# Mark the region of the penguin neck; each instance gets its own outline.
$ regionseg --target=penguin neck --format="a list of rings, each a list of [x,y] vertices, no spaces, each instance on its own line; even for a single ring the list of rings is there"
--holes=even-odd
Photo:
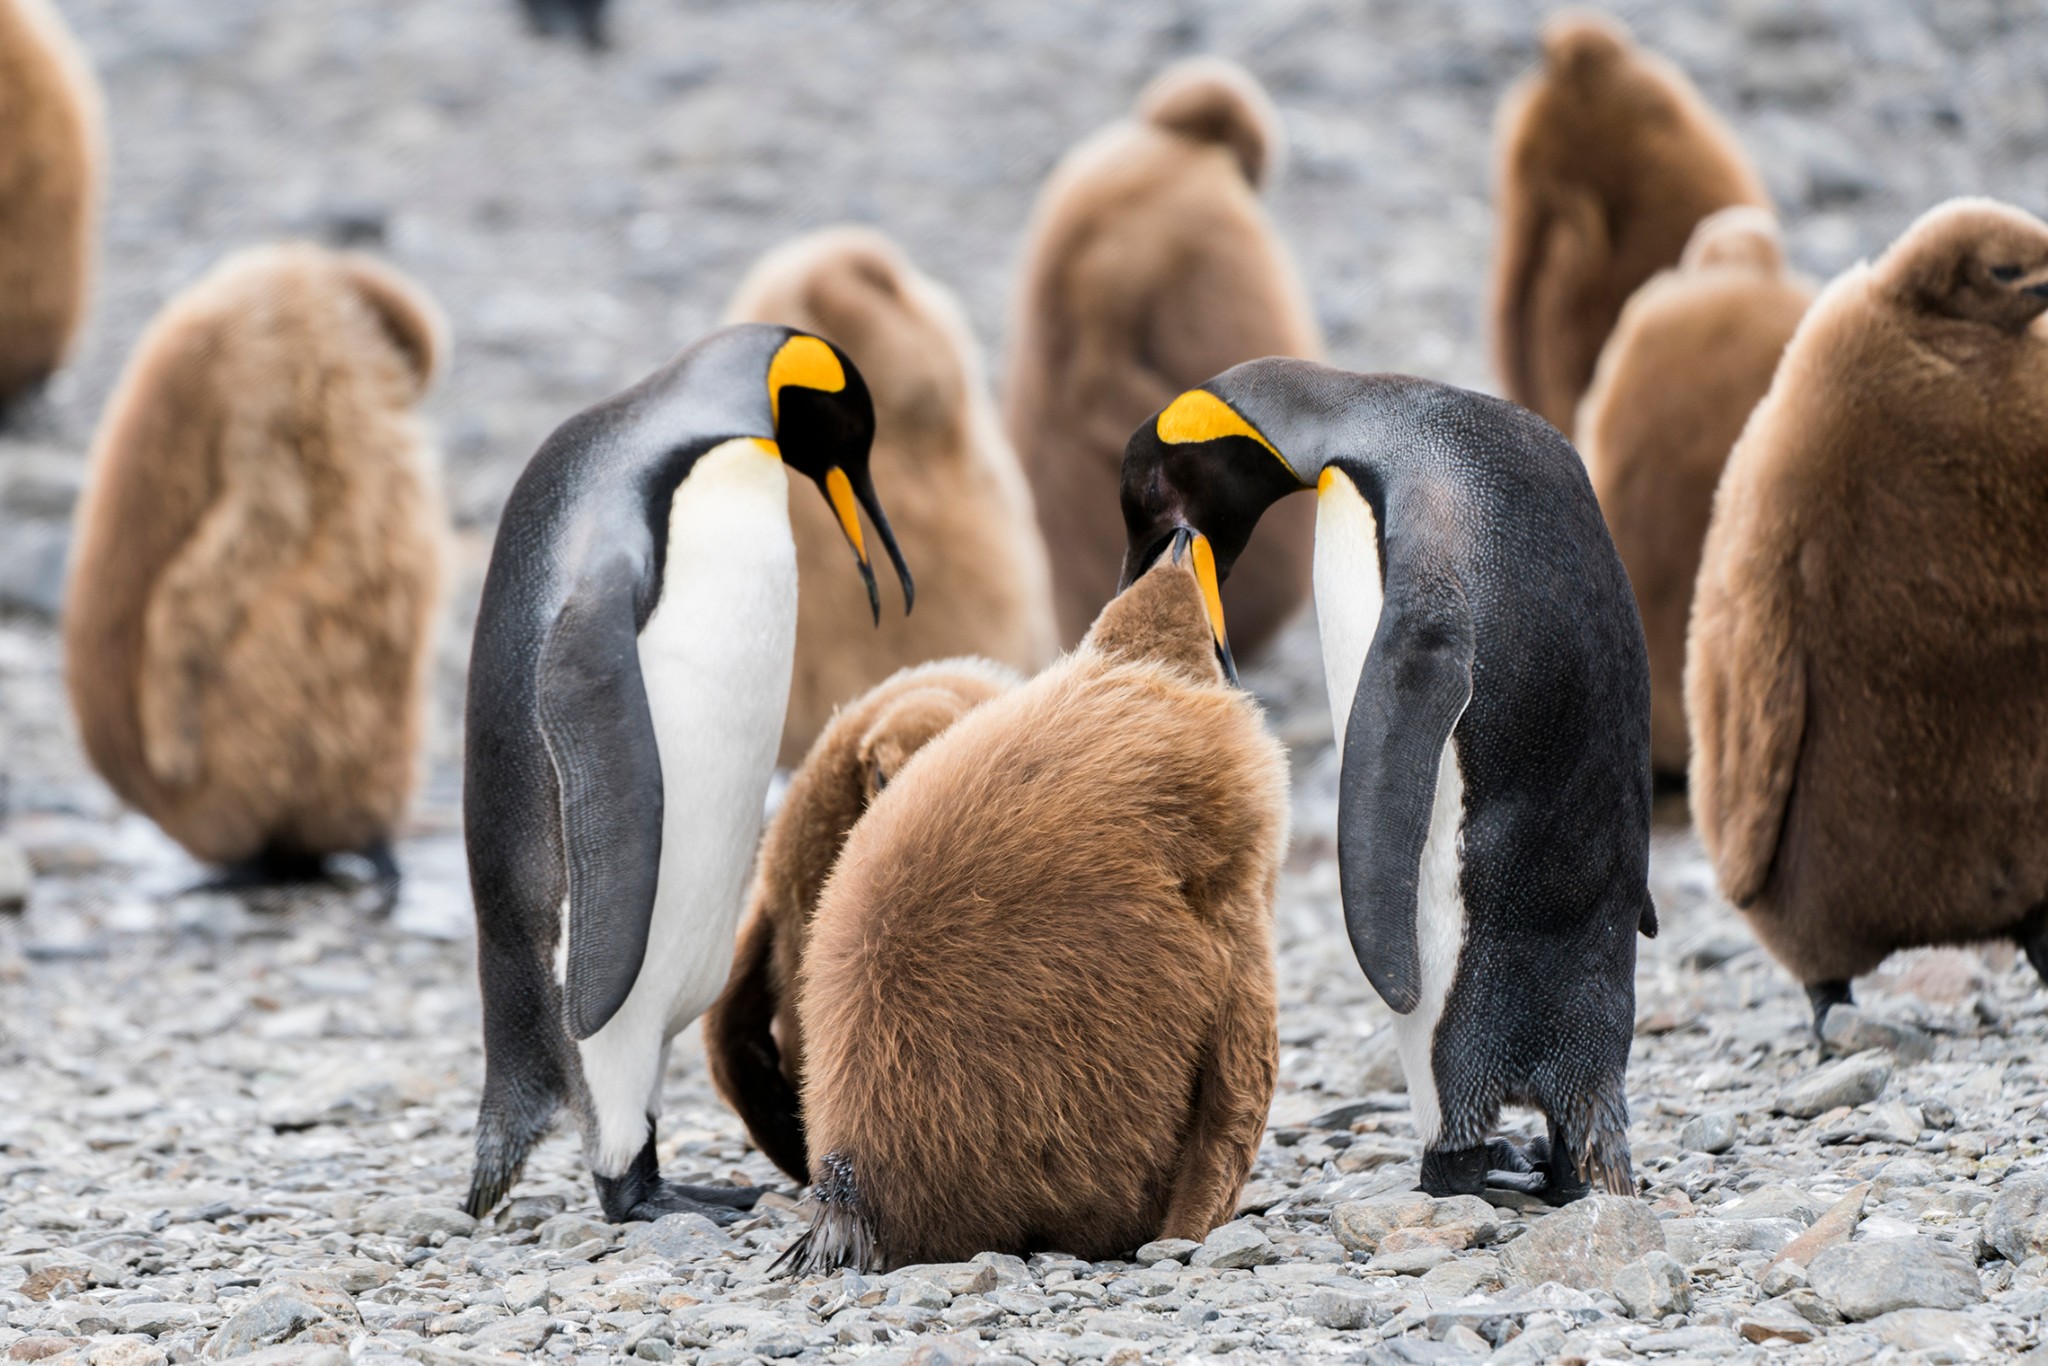
[[[1323,466],[1317,483],[1317,512],[1312,575],[1317,618],[1336,742],[1341,755],[1354,696],[1378,623],[1384,599],[1378,518],[1372,506],[1351,477],[1335,462]]]

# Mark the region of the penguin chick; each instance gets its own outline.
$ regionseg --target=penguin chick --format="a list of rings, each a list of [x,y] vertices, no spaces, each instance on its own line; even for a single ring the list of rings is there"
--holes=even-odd
[[[1633,1193],[1624,1073],[1634,1031],[1634,933],[1657,930],[1647,882],[1651,777],[1648,761],[1649,686],[1639,614],[1579,457],[1549,424],[1504,401],[1405,376],[1353,374],[1298,360],[1266,359],[1238,366],[1177,398],[1132,435],[1122,472],[1128,582],[1188,537],[1205,584],[1227,577],[1262,514],[1289,495],[1314,489],[1316,614],[1341,768],[1336,842],[1347,931],[1361,967],[1389,1008],[1422,1146],[1421,1187],[1434,1195],[1476,1193],[1495,1178],[1562,1204],[1598,1185],[1615,1194]],[[1506,1103],[1540,1108],[1550,1128],[1527,1157],[1490,1133]],[[1228,660],[1225,616],[1210,594],[1216,651]]]
[[[1278,1064],[1270,921],[1287,820],[1285,760],[1250,698],[1224,681],[1190,555],[1181,552],[1108,605],[1081,648],[1036,678],[964,716],[891,781],[853,830],[819,904],[802,970],[799,1013],[806,1048],[803,1102],[817,1215],[779,1264],[806,1275],[839,1266],[878,1268],[1058,1248],[1090,1260],[1123,1255],[1158,1236],[1198,1239],[1231,1216],[1263,1131]]]
[[[1239,361],[1270,355],[1314,357],[1321,343],[1306,296],[1285,248],[1256,195],[1281,147],[1278,120],[1262,88],[1239,66],[1203,58],[1171,67],[1140,96],[1137,119],[1107,127],[1071,151],[1050,177],[1028,230],[1025,263],[1012,309],[1006,420],[1034,492],[1049,551],[1061,640],[1076,642],[1116,588],[1124,543],[1115,494],[1124,442],[1133,427],[1183,389]],[[1263,526],[1224,593],[1240,654],[1253,655],[1297,612],[1309,593],[1311,510],[1289,505]]]
[[[87,58],[49,0],[0,0],[0,257],[0,411],[48,378],[67,356],[84,313],[94,253],[104,160],[102,98]]]
[[[906,761],[968,711],[1019,683],[1018,675],[986,660],[954,658],[905,668],[840,709],[806,755],[764,837],[732,972],[723,994],[703,1018],[704,1047],[713,1083],[746,1124],[757,1147],[799,1183],[810,1180],[801,1109],[803,1045],[796,990],[815,907],[848,833],[873,799],[900,774]]]
[[[409,280],[365,257],[307,245],[275,245],[235,254],[166,307],[141,339],[102,421],[79,506],[63,631],[69,692],[89,759],[109,784],[203,862],[239,866],[227,884],[311,874],[322,855],[363,851],[388,883],[396,874],[387,843],[412,791],[422,728],[423,683],[447,537],[434,460],[413,415],[443,346],[439,311]]]
[[[857,367],[825,339],[786,327],[746,323],[716,330],[639,383],[564,421],[529,461],[505,504],[478,611],[466,710],[464,827],[478,927],[486,1064],[468,1209],[481,1218],[505,1195],[560,1105],[576,1112],[604,1215],[616,1223],[690,1210],[730,1222],[760,1191],[674,1184],[659,1175],[655,1134],[669,1042],[716,999],[731,967],[734,936],[788,698],[798,605],[788,470],[805,475],[831,505],[868,588],[866,608],[881,614],[861,511],[893,561],[909,609],[913,583],[868,474],[875,412]]]
[[[1578,416],[1578,443],[1643,616],[1652,684],[1652,764],[1659,773],[1684,777],[1688,748],[1683,685],[1686,634],[1699,559],[1721,471],[1748,415],[1767,390],[1779,358],[1814,295],[1813,285],[1786,270],[1776,221],[1763,209],[1740,205],[1711,214],[1695,230],[1679,267],[1654,277],[1632,296],[1607,343]]]
[[[771,252],[754,267],[735,295],[726,320],[769,322],[816,331],[844,348],[865,376],[877,411],[871,470],[890,496],[892,522],[907,557],[918,566],[926,588],[915,615],[885,618],[878,630],[867,621],[859,581],[825,568],[843,556],[843,536],[829,506],[804,498],[791,505],[800,584],[796,660],[778,762],[785,767],[799,763],[837,707],[908,665],[959,655],[976,655],[1030,673],[1057,653],[1049,572],[1028,486],[996,418],[977,349],[957,301],[943,287],[916,270],[887,238],[867,228],[839,228],[808,235]]]
[[[1507,397],[1538,412],[1567,435],[1607,335],[1629,296],[1656,271],[1676,263],[1697,221],[1715,210],[1740,203],[1768,207],[1765,190],[1728,129],[1677,67],[1635,47],[1625,29],[1605,16],[1579,12],[1556,16],[1542,30],[1544,68],[1519,84],[1504,100],[1496,128],[1498,226],[1492,295],[1492,330],[1497,370]]]
[[[1854,267],[1827,286],[1805,317],[1731,456],[1714,505],[1693,611],[1685,690],[1693,728],[1693,813],[1725,894],[1812,997],[1817,1031],[1831,1006],[1850,1000],[1849,981],[1900,948],[2014,937],[2048,977],[2048,722],[2048,452],[2048,294],[2048,224],[2000,202],[1954,200],[1923,215],[1875,262]]]

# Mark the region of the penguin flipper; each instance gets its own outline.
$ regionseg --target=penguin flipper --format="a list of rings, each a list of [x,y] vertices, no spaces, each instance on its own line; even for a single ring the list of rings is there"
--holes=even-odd
[[[558,781],[568,887],[568,947],[564,1007],[573,1037],[586,1040],[606,1024],[630,994],[642,964],[653,916],[662,841],[663,779],[654,727],[639,663],[634,603],[641,572],[628,557],[614,555],[581,578],[544,638],[539,659],[539,723]]]
[[[1458,581],[1448,570],[1427,565],[1388,575],[1384,607],[1353,698],[1342,759],[1338,821],[1340,880],[1348,932],[1356,955],[1373,986],[1392,1009],[1405,1015],[1417,1006],[1422,982],[1417,926],[1420,867],[1433,816],[1443,750],[1471,697],[1475,634],[1471,608]]]
[[[732,971],[722,995],[703,1016],[702,1032],[706,1060],[715,1088],[741,1118],[757,1148],[799,1184],[809,1182],[809,1162],[800,1097],[783,1070],[783,1056],[771,1028],[783,1001],[771,967],[776,939],[775,921],[758,904],[740,934]]]

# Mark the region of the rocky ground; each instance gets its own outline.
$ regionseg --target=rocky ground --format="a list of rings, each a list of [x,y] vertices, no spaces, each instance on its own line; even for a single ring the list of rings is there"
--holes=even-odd
[[[764,1273],[801,1221],[786,1185],[745,1222],[602,1226],[570,1134],[543,1146],[511,1206],[480,1227],[458,1212],[481,1064],[467,901],[455,814],[460,663],[492,517],[526,453],[560,417],[647,370],[712,321],[748,258],[789,231],[848,218],[879,223],[956,289],[998,354],[1015,236],[1040,178],[1065,144],[1118,111],[1162,60],[1195,49],[1238,55],[1272,86],[1295,149],[1274,199],[1340,363],[1487,383],[1479,315],[1489,234],[1486,136],[1493,100],[1533,53],[1534,8],[1505,0],[969,6],[619,1],[618,50],[601,60],[526,40],[502,0],[63,0],[109,86],[114,159],[100,300],[79,361],[0,447],[0,729],[5,734],[0,934],[0,1354],[50,1361],[602,1359],[1132,1362],[1193,1356],[1371,1361],[1778,1358],[1830,1362],[2037,1358],[2048,1302],[2047,997],[2010,950],[1907,954],[1858,987],[1868,1013],[1841,1019],[1834,1063],[1817,1065],[1802,998],[1717,897],[1680,803],[1661,810],[1652,878],[1666,932],[1642,950],[1631,1100],[1643,1202],[1589,1201],[1564,1212],[1412,1195],[1415,1153],[1386,1022],[1342,938],[1332,851],[1334,760],[1307,623],[1255,677],[1296,757],[1296,839],[1279,908],[1283,1080],[1241,1217],[1200,1246],[1154,1246],[1129,1265],[1044,1256],[789,1284]],[[452,315],[456,361],[431,402],[463,538],[429,779],[402,853],[411,876],[395,915],[376,918],[367,888],[251,901],[173,895],[198,872],[87,774],[63,707],[53,621],[83,447],[129,343],[166,296],[231,246],[290,232],[371,245],[423,279]],[[1917,210],[1950,193],[1985,192],[2048,208],[2048,13],[1995,0],[1704,0],[1629,13],[1731,115],[1787,213],[1794,258],[1823,275],[1884,244]],[[710,1089],[692,1034],[670,1068],[663,1140],[668,1170],[689,1179],[777,1182]]]

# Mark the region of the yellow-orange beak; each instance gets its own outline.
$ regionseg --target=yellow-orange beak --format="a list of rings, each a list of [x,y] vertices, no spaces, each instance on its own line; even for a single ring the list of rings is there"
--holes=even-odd
[[[1229,647],[1213,549],[1206,536],[1184,527],[1176,532],[1173,547],[1173,561],[1179,564],[1183,551],[1191,553],[1193,566],[1204,600],[1220,662],[1230,682],[1237,685],[1239,679]]]

